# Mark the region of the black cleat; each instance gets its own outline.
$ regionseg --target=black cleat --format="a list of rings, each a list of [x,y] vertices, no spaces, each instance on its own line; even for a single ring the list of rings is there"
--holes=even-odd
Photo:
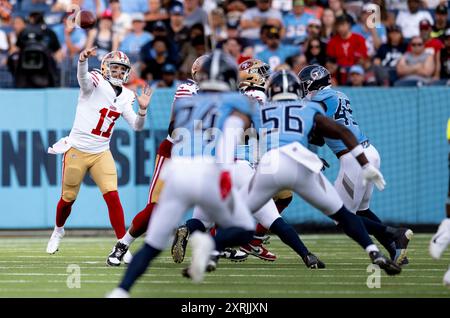
[[[172,245],[171,250],[171,254],[174,262],[177,263],[182,263],[184,259],[185,254],[189,236],[189,231],[186,225],[181,225],[176,231],[174,239]]]
[[[388,259],[382,254],[378,251],[373,251],[369,253],[369,255],[373,264],[377,265],[381,268],[389,275],[396,275],[401,273],[401,267],[394,262],[389,259]]]
[[[112,266],[120,266],[122,260],[124,256],[128,250],[128,246],[118,241],[109,255],[107,259],[107,265]]]
[[[239,250],[238,250],[231,248],[225,248],[219,255],[220,258],[224,258],[234,262],[240,262],[244,261],[248,258],[248,254]]]
[[[206,272],[212,272],[216,270],[218,263],[219,259],[219,255],[211,255],[210,259],[206,267]]]
[[[307,253],[309,254],[303,258],[302,258],[306,266],[307,267],[311,269],[321,269],[325,268],[325,265],[318,257],[311,253]]]
[[[399,265],[403,265],[404,259],[406,258],[407,252],[407,247],[414,234],[412,230],[406,228],[402,228],[398,230],[398,235],[397,233],[395,242],[396,248],[396,250],[395,263]]]

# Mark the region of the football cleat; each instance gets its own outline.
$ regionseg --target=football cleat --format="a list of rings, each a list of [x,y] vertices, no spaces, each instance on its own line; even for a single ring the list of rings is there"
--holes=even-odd
[[[429,252],[432,258],[439,259],[444,251],[450,243],[450,218],[445,218],[441,223],[436,233],[432,238],[429,245]]]
[[[128,250],[125,254],[123,258],[124,264],[128,264],[126,265],[130,264],[133,258],[133,257],[130,251]]]
[[[219,259],[219,255],[218,254],[216,255],[211,255],[206,268],[206,272],[212,272],[216,270],[217,268],[218,263]]]
[[[121,288],[116,288],[106,295],[106,298],[128,298],[130,297],[129,293],[125,290]]]
[[[255,234],[254,237],[254,239],[259,240],[261,240],[261,244],[266,244],[266,245],[270,244],[270,235],[266,234],[261,236],[259,236]]]
[[[176,231],[174,239],[172,245],[171,250],[171,254],[174,262],[177,263],[181,263],[183,262],[189,237],[189,231],[186,225],[181,225]]]
[[[407,247],[414,234],[412,230],[404,228],[400,229],[399,230],[399,234],[396,240],[395,239],[396,250],[396,254],[394,258],[394,262],[399,265],[402,264],[402,263],[406,256],[407,252]]]
[[[443,282],[444,286],[450,287],[450,266],[449,268],[445,274],[443,278]]]
[[[48,254],[52,254],[56,253],[57,250],[58,252],[60,242],[63,237],[64,237],[65,233],[64,229],[63,229],[60,231],[59,231],[55,228],[52,234],[47,246],[46,251]]]
[[[244,261],[248,258],[248,254],[239,250],[234,249],[230,248],[225,248],[225,250],[220,253],[218,257],[228,259],[234,262],[240,262]]]
[[[276,256],[276,255],[267,250],[262,244],[255,246],[251,244],[247,244],[240,247],[240,250],[250,255],[252,255],[264,260],[269,261],[275,261],[277,257]]]
[[[307,253],[309,254],[303,258],[302,259],[306,266],[307,267],[311,269],[321,269],[325,268],[325,265],[318,257],[311,253]]]
[[[385,256],[378,251],[373,251],[369,253],[369,255],[373,264],[377,265],[381,268],[389,275],[396,275],[401,273],[401,267],[391,260],[386,258]]]
[[[192,236],[190,240],[192,247],[192,262],[190,266],[182,271],[183,276],[191,278],[194,283],[199,283],[203,281],[204,276],[208,263],[211,259],[211,254],[214,249],[214,242],[209,234],[203,233],[196,231]]]
[[[106,262],[108,266],[120,266],[121,262],[128,250],[128,246],[118,241],[114,247],[113,247],[112,251],[109,255]]]

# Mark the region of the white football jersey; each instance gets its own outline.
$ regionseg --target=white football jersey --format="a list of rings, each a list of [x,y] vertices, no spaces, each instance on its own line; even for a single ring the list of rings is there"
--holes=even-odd
[[[143,127],[136,127],[136,122],[137,114],[134,112],[133,107],[135,96],[133,92],[125,87],[122,87],[122,91],[117,97],[115,91],[109,82],[98,72],[93,71],[88,73],[84,73],[83,86],[80,81],[80,93],[74,123],[68,141],[72,147],[84,152],[91,153],[99,153],[109,149],[109,145],[114,128],[116,120],[122,115],[127,122],[136,130]]]
[[[267,100],[267,97],[264,91],[254,89],[250,89],[244,92],[245,95],[256,99],[259,103],[261,105],[265,104]]]

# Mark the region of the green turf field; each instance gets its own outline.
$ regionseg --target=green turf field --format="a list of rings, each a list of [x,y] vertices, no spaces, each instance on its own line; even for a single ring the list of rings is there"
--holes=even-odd
[[[417,234],[410,245],[409,256],[411,264],[404,268],[400,276],[389,277],[383,273],[381,277],[381,288],[369,289],[366,284],[369,274],[367,268],[369,261],[365,253],[353,242],[343,235],[302,235],[306,245],[326,263],[327,268],[323,270],[309,270],[295,254],[275,237],[271,238],[270,249],[278,255],[278,260],[272,263],[262,261],[253,257],[242,263],[232,263],[227,260],[221,260],[218,270],[208,275],[202,284],[195,285],[180,275],[180,271],[190,260],[188,254],[184,264],[173,264],[170,253],[166,252],[153,263],[151,268],[132,290],[132,296],[143,297],[296,297],[450,297],[450,289],[442,286],[442,278],[450,262],[450,250],[446,251],[441,261],[433,261],[428,255],[427,248],[430,235]],[[70,229],[61,244],[60,251],[53,255],[45,254],[47,238],[0,238],[0,297],[102,297],[117,284],[123,273],[124,267],[114,268],[105,266],[105,258],[114,243],[114,238],[70,238]],[[68,288],[67,281],[75,285],[77,281],[70,276],[77,265],[81,269],[80,288]],[[139,248],[142,241],[137,241],[133,247],[133,251]]]

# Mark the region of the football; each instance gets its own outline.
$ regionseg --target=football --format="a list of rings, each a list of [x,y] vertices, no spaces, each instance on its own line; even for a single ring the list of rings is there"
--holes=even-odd
[[[95,26],[96,20],[96,18],[92,12],[85,10],[81,10],[83,11],[80,11],[77,17],[77,23],[81,28],[86,29],[90,29]]]

